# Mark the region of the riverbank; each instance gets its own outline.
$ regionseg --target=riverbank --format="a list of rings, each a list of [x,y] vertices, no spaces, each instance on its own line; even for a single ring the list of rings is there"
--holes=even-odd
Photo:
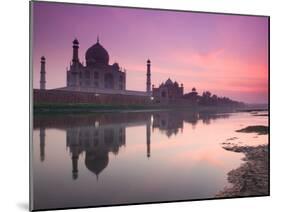
[[[77,103],[75,104],[34,104],[33,111],[35,113],[61,113],[65,114],[70,113],[83,113],[106,112],[120,112],[124,111],[129,112],[148,112],[159,111],[180,110],[198,111],[225,112],[235,112],[239,108],[231,106],[209,106],[189,105],[167,104],[160,104],[138,105],[99,105],[83,103]]]
[[[105,113],[112,112],[120,112],[124,111],[129,112],[148,112],[166,110],[178,109],[182,108],[191,109],[193,108],[189,106],[185,107],[180,107],[176,105],[165,106],[161,105],[100,105],[81,103],[78,103],[74,104],[35,104],[33,108],[34,113],[60,113],[64,114],[71,113],[84,113],[107,112]]]
[[[269,185],[268,180],[269,182],[268,151],[268,145],[262,145],[255,147],[243,146],[245,147],[233,146],[225,146],[224,149],[235,152],[244,153],[245,155],[244,162],[239,168],[232,170],[228,173],[228,180],[233,186],[225,189],[215,196],[220,197],[231,197],[254,196],[260,196],[269,195]]]
[[[232,143],[223,143],[223,147],[225,150],[239,153],[243,153],[245,156],[243,159],[244,163],[238,168],[230,171],[228,174],[228,180],[232,185],[231,187],[227,187],[216,195],[216,197],[231,197],[254,196],[260,196],[269,195],[269,155],[268,144],[256,146],[239,146]],[[268,126],[249,126],[243,129],[237,130],[237,132],[251,133],[254,132],[260,135],[268,134]]]

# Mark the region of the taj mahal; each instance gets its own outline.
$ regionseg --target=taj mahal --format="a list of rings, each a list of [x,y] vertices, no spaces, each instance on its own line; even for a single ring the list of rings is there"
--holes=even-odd
[[[121,69],[118,63],[109,64],[109,54],[107,50],[102,46],[98,37],[96,43],[89,48],[87,50],[85,54],[86,65],[84,65],[80,62],[79,55],[79,41],[76,39],[73,40],[72,45],[73,52],[72,53],[72,58],[70,66],[66,72],[66,87],[56,88],[56,90],[81,91],[84,92],[109,93],[120,94],[147,95],[151,95],[151,87],[150,60],[147,60],[147,77],[146,92],[126,90],[126,69]],[[45,80],[41,80],[41,83],[45,83]],[[43,62],[45,62],[45,58],[43,58]]]
[[[105,48],[99,43],[99,39],[97,39],[97,43],[90,47],[87,51],[85,56],[86,62],[86,66],[83,66],[79,60],[78,53],[79,43],[76,38],[73,42],[73,54],[72,63],[69,70],[67,70],[67,88],[80,89],[88,89],[90,90],[94,88],[99,89],[124,90],[125,90],[125,85],[126,75],[125,71],[122,71],[117,63],[110,65],[109,62],[109,55]]]
[[[173,82],[170,78],[168,79],[157,87],[151,84],[151,63],[150,59],[147,59],[144,73],[146,76],[146,84],[144,85],[145,91],[128,90],[126,87],[126,82],[127,80],[126,75],[127,69],[121,68],[117,62],[111,64],[109,63],[110,57],[108,51],[104,48],[99,39],[99,37],[97,37],[96,43],[87,49],[85,56],[85,66],[79,58],[79,42],[77,38],[74,39],[72,43],[72,57],[70,65],[66,70],[66,86],[47,90],[47,91],[52,92],[52,96],[60,92],[69,92],[66,94],[71,95],[70,92],[74,92],[76,96],[78,92],[89,95],[93,94],[97,96],[99,95],[108,96],[116,94],[123,98],[127,98],[131,99],[134,98],[133,102],[138,104],[138,99],[144,100],[149,99],[154,99],[159,102],[166,101],[170,101],[182,98],[184,94],[183,84],[179,84],[177,81]],[[52,100],[43,100],[47,96],[46,91],[46,59],[43,55],[41,58],[40,83],[40,90],[37,91],[35,100],[39,98],[39,101],[52,102]],[[44,95],[40,95],[43,91]]]

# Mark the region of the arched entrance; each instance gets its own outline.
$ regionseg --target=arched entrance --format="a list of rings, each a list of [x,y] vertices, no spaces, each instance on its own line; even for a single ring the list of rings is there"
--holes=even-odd
[[[114,79],[112,74],[110,73],[106,73],[108,74],[105,74],[104,80],[104,84],[105,86],[104,87],[108,89],[113,89],[114,87]]]
[[[166,98],[167,94],[166,95],[166,91],[162,91],[161,93],[161,97],[164,98]]]

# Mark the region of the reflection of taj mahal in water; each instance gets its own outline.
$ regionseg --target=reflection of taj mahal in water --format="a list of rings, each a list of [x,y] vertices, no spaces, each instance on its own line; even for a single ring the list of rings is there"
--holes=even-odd
[[[194,128],[199,120],[201,120],[203,124],[209,124],[212,119],[221,118],[226,118],[230,115],[224,114],[217,115],[206,113],[180,113],[171,111],[169,112],[142,113],[122,114],[116,114],[112,118],[109,114],[105,115],[99,115],[79,117],[74,118],[70,116],[61,118],[47,117],[40,119],[35,119],[35,128],[39,128],[40,148],[40,158],[42,162],[45,160],[45,139],[46,135],[45,130],[49,128],[56,128],[66,130],[66,145],[71,155],[72,167],[72,175],[73,179],[77,179],[79,175],[79,171],[78,162],[81,154],[85,153],[85,161],[84,161],[86,168],[97,176],[109,165],[109,153],[117,155],[121,147],[126,147],[126,127],[142,126],[146,126],[146,139],[143,144],[146,145],[146,153],[143,154],[149,159],[152,155],[152,151],[151,146],[153,142],[151,137],[154,131],[157,130],[164,133],[168,138],[173,139],[172,136],[182,132],[185,123],[191,124]]]
[[[99,127],[93,126],[85,126],[81,127],[69,128],[66,130],[67,140],[66,138],[67,146],[72,156],[73,174],[74,179],[78,177],[78,162],[79,156],[84,150],[86,154],[85,163],[86,167],[98,177],[99,173],[108,165],[109,159],[108,153],[112,152],[114,154],[118,154],[119,148],[125,144],[125,128],[121,126],[115,125],[117,126],[104,126]]]

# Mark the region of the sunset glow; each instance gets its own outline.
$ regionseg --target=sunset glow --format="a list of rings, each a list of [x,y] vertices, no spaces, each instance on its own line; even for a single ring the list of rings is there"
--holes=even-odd
[[[127,89],[144,91],[146,87],[146,60],[150,58],[152,65],[152,84],[157,86],[168,78],[184,84],[185,92],[190,92],[192,87],[196,87],[200,95],[205,89],[220,96],[226,96],[232,99],[252,103],[268,103],[268,18],[264,17],[182,12],[120,8],[116,8],[68,4],[35,2],[33,9],[33,58],[34,88],[39,88],[40,68],[40,57],[44,55],[46,59],[46,85],[47,89],[62,87],[66,86],[66,67],[68,67],[72,57],[72,42],[76,37],[80,42],[79,59],[85,63],[85,51],[95,43],[98,35],[102,44],[110,54],[110,64],[118,62],[120,66],[127,70]]]

